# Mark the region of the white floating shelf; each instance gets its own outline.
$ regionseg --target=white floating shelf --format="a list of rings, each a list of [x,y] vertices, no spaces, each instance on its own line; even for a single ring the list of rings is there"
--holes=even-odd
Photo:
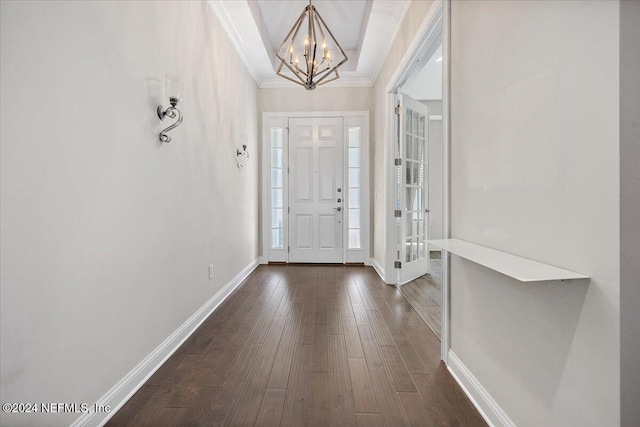
[[[429,240],[428,243],[441,249],[516,279],[523,282],[532,282],[577,279],[589,279],[589,277],[582,274],[549,265],[499,251],[482,246],[457,239],[445,239],[443,240]]]

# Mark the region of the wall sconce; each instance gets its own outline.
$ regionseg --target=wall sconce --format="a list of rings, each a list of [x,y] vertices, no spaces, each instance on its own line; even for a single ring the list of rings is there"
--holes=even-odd
[[[246,150],[248,145],[244,144],[242,146],[242,151],[239,149],[237,149],[237,165],[239,169],[243,168],[243,162],[244,162],[249,158],[249,154]]]
[[[166,93],[169,98],[171,106],[164,110],[163,106],[159,105],[157,108],[157,113],[160,120],[164,121],[166,117],[173,118],[177,118],[176,122],[161,131],[159,135],[160,142],[171,143],[171,139],[166,133],[179,126],[182,122],[183,118],[181,112],[176,107],[181,99],[183,84],[183,82],[179,75],[171,74],[166,74]]]

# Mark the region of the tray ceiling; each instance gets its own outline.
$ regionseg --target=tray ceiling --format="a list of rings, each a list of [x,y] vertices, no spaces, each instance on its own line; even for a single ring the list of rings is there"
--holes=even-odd
[[[409,0],[313,0],[314,5],[348,55],[349,61],[339,69],[342,78],[325,86],[372,86],[383,64],[395,35],[409,4]],[[276,63],[275,52],[295,21],[309,2],[304,0],[209,0],[210,5],[218,17],[241,57],[260,88],[297,86],[275,75]]]

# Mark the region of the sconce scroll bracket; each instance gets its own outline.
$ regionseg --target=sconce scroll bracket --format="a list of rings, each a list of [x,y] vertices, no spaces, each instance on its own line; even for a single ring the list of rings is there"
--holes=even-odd
[[[178,100],[174,98],[170,98],[171,107],[168,107],[165,111],[162,105],[157,106],[157,114],[160,120],[164,121],[166,117],[173,118],[177,118],[176,122],[164,129],[160,132],[159,137],[160,141],[167,143],[171,142],[171,137],[168,136],[167,133],[178,126],[182,123],[183,117],[180,111],[176,107],[178,103]]]

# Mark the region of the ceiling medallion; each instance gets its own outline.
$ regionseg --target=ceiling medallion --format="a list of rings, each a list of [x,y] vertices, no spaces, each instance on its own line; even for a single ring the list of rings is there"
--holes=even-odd
[[[312,90],[319,86],[335,80],[340,77],[337,69],[348,60],[347,56],[320,15],[310,1],[287,35],[276,53],[277,58],[281,61],[275,74],[302,86],[308,90]]]

